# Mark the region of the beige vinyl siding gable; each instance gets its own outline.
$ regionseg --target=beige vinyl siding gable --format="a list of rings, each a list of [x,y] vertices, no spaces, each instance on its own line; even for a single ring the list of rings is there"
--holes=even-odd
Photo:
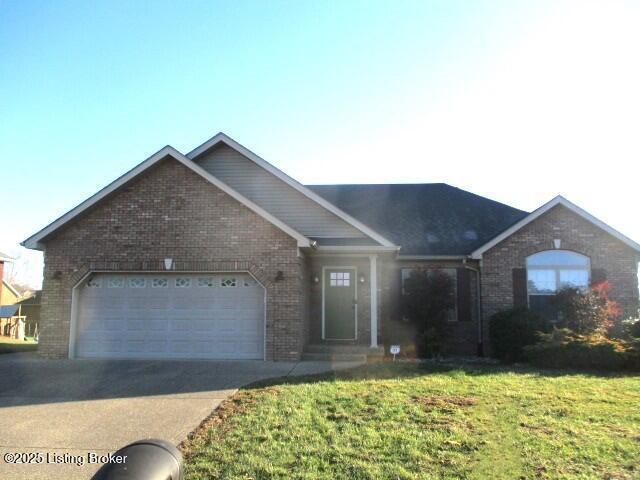
[[[227,145],[222,144],[216,146],[199,157],[196,161],[201,167],[288,225],[306,236],[319,237],[363,238],[364,234],[334,214],[304,195]]]

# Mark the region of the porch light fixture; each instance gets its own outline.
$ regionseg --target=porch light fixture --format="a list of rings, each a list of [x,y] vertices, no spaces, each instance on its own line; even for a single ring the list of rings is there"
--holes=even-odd
[[[312,278],[313,283],[319,283],[320,279],[319,279],[318,275],[314,275]]]
[[[556,249],[560,249],[561,247],[561,239],[555,239],[553,240],[554,248]]]
[[[363,284],[365,283],[365,277],[364,275],[360,275],[359,280],[360,283]]]
[[[173,259],[171,258],[165,258],[164,261],[164,266],[165,270],[172,270],[173,268]]]
[[[284,276],[283,271],[278,270],[274,280],[276,282],[284,280]]]

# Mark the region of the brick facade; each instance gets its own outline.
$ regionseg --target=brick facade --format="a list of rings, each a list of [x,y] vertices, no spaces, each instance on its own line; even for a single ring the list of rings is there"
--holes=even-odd
[[[415,335],[411,326],[402,321],[400,309],[401,289],[401,280],[400,269],[405,268],[450,268],[454,269],[465,268],[462,262],[397,261],[392,255],[378,255],[377,267],[378,273],[378,343],[384,345],[395,343],[406,345],[414,341]],[[351,343],[362,345],[370,345],[371,336],[370,301],[370,262],[368,257],[330,256],[322,256],[309,258],[310,278],[318,276],[319,282],[310,284],[310,305],[308,343],[322,343],[322,267],[346,266],[357,268],[358,285],[357,290],[358,305],[357,318],[357,340]],[[453,322],[448,325],[448,340],[446,350],[449,354],[464,355],[476,355],[478,348],[479,322],[476,272],[470,271],[470,298],[471,320],[462,322]],[[365,282],[360,284],[359,276],[364,276]],[[475,269],[475,264],[468,267]]]
[[[385,344],[398,343],[409,343],[414,337],[414,332],[412,327],[402,320],[400,304],[401,300],[401,269],[423,268],[432,269],[451,269],[470,268],[470,294],[468,300],[470,304],[470,321],[462,321],[452,322],[447,325],[445,353],[455,355],[476,355],[478,349],[479,325],[479,319],[477,295],[477,279],[475,270],[477,266],[474,262],[466,266],[460,261],[399,261],[391,260],[384,263],[381,290],[383,300],[381,320],[382,328],[382,339]]]
[[[177,271],[250,271],[267,289],[266,359],[295,360],[300,357],[303,344],[304,297],[301,293],[304,258],[298,255],[297,241],[175,160],[168,158],[163,160],[44,241],[46,247],[40,332],[39,354],[51,358],[62,358],[68,356],[72,288],[88,271],[162,271],[163,258],[173,257]],[[283,271],[283,280],[275,281],[278,271]]]
[[[625,315],[631,315],[636,311],[638,304],[638,266],[639,254],[623,243],[606,232],[563,206],[558,205],[524,227],[483,254],[481,283],[484,323],[484,338],[488,347],[488,319],[496,312],[513,307],[512,269],[517,268],[525,268],[527,257],[535,253],[554,248],[554,239],[561,239],[561,249],[577,252],[590,257],[592,270],[599,269],[604,270],[612,287],[611,297],[622,305]]]
[[[357,344],[369,345],[371,340],[370,297],[370,259],[366,256],[327,256],[311,251],[300,253],[296,240],[175,160],[166,158],[45,240],[45,262],[40,329],[40,355],[52,358],[66,358],[69,348],[72,289],[88,273],[94,271],[149,272],[163,270],[163,258],[171,257],[178,272],[249,271],[264,285],[267,291],[266,360],[299,360],[305,344],[322,342],[322,268],[328,266],[356,267],[357,305]],[[452,268],[470,270],[470,319],[449,324],[447,353],[473,355],[477,353],[481,312],[484,343],[488,343],[488,318],[496,312],[513,306],[512,269],[524,267],[528,255],[553,248],[553,239],[561,239],[563,248],[589,256],[593,269],[604,269],[612,286],[611,296],[622,305],[627,315],[634,312],[638,302],[637,265],[639,254],[604,231],[562,206],[557,206],[485,253],[481,263],[473,261],[400,261],[390,254],[378,254],[378,337],[381,344],[402,343],[413,336],[400,316],[401,268]],[[278,272],[282,272],[283,280],[275,281]],[[479,293],[477,269],[481,269]]]

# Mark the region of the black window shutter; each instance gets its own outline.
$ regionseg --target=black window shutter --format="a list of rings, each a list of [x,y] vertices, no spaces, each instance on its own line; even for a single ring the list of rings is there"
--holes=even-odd
[[[397,280],[395,293],[394,297],[400,314],[399,320],[405,320],[407,316],[407,312],[406,301],[404,293],[404,288],[402,274],[402,268],[397,269]]]
[[[525,268],[514,268],[512,272],[513,303],[515,308],[527,307],[527,273]]]
[[[471,321],[471,306],[470,283],[470,270],[463,268],[457,268],[457,309],[458,321]]]
[[[593,268],[591,272],[591,284],[593,285],[601,283],[607,280],[607,275],[606,270],[602,269]]]

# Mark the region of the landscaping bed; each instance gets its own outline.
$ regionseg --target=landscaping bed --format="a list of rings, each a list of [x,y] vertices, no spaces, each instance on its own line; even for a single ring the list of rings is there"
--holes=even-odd
[[[328,375],[296,379],[243,389],[222,405],[182,447],[186,457],[187,479],[231,478],[370,479],[467,478],[639,478],[640,436],[640,376],[600,373],[584,373],[486,365],[455,365],[383,363]]]

